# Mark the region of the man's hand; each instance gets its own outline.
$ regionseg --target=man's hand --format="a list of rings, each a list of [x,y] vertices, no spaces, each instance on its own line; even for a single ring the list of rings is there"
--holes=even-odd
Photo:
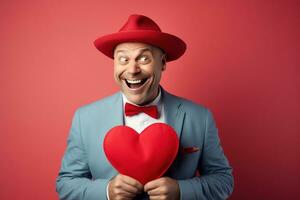
[[[141,183],[134,179],[128,176],[120,174],[117,174],[110,182],[108,188],[109,198],[110,200],[129,199],[133,199],[135,196],[143,191],[143,186]]]
[[[168,200],[179,200],[180,198],[180,191],[179,186],[177,181],[168,177],[164,177],[148,182],[144,187],[144,191],[148,193],[150,199],[153,200],[157,200],[161,199]]]

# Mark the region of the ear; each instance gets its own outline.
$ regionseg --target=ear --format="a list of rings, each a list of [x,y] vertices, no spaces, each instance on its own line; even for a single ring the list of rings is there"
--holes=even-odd
[[[166,67],[166,54],[163,54],[161,58],[162,64],[162,71],[165,71]]]

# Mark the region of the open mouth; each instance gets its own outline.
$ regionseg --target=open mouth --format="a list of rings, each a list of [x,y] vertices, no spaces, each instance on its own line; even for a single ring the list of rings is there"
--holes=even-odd
[[[125,79],[125,81],[128,87],[132,89],[136,89],[142,87],[148,79],[149,78],[144,78],[146,79],[141,79],[133,80]]]

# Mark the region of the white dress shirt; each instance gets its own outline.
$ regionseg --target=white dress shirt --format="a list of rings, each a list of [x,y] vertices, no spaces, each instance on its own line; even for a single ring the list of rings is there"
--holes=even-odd
[[[146,128],[151,125],[155,123],[165,123],[165,116],[164,105],[161,98],[161,90],[159,87],[159,93],[157,97],[151,102],[148,104],[144,106],[147,106],[156,105],[158,110],[159,116],[159,118],[157,119],[153,118],[150,116],[142,112],[136,115],[130,116],[126,116],[124,111],[123,114],[125,125],[130,127],[137,131],[139,133],[140,133]],[[123,102],[123,111],[126,103],[129,103],[137,106],[139,106],[129,101],[123,93],[122,92]],[[106,191],[107,191],[107,199],[109,200],[108,189],[109,183],[108,183]]]
[[[137,131],[139,133],[140,133],[147,127],[155,123],[159,123],[157,122],[164,123],[165,121],[165,117],[164,108],[163,104],[161,100],[161,92],[159,89],[159,93],[157,97],[150,103],[144,106],[147,106],[156,105],[158,110],[159,116],[159,118],[157,119],[153,118],[150,116],[142,112],[136,115],[130,116],[126,116],[124,111],[124,119],[125,125],[130,127]],[[122,94],[123,98],[123,108],[124,108],[126,103],[129,103],[137,106],[139,106],[129,101],[124,94]]]

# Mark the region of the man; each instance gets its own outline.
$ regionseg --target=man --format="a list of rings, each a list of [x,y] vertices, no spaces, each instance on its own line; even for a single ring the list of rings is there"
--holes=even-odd
[[[174,96],[165,91],[159,84],[162,73],[166,68],[166,62],[178,59],[185,52],[186,46],[182,40],[175,36],[162,32],[157,24],[149,18],[141,15],[131,15],[119,32],[98,38],[95,42],[97,49],[114,60],[114,78],[122,91],[111,96],[79,108],[74,116],[66,150],[59,175],[57,179],[57,191],[61,199],[111,199],[168,199],[172,200],[181,199],[225,199],[232,193],[233,187],[232,169],[229,165],[221,147],[216,127],[211,113],[205,108],[185,99]],[[140,133],[148,126],[158,122],[166,123],[174,128],[180,140],[181,149],[173,163],[164,176],[143,185],[133,178],[119,173],[111,166],[103,151],[102,146],[105,135],[111,128],[120,125],[125,125],[133,128]],[[134,115],[127,115],[128,105],[137,109],[152,107],[159,115],[153,116],[145,112],[141,112]]]

